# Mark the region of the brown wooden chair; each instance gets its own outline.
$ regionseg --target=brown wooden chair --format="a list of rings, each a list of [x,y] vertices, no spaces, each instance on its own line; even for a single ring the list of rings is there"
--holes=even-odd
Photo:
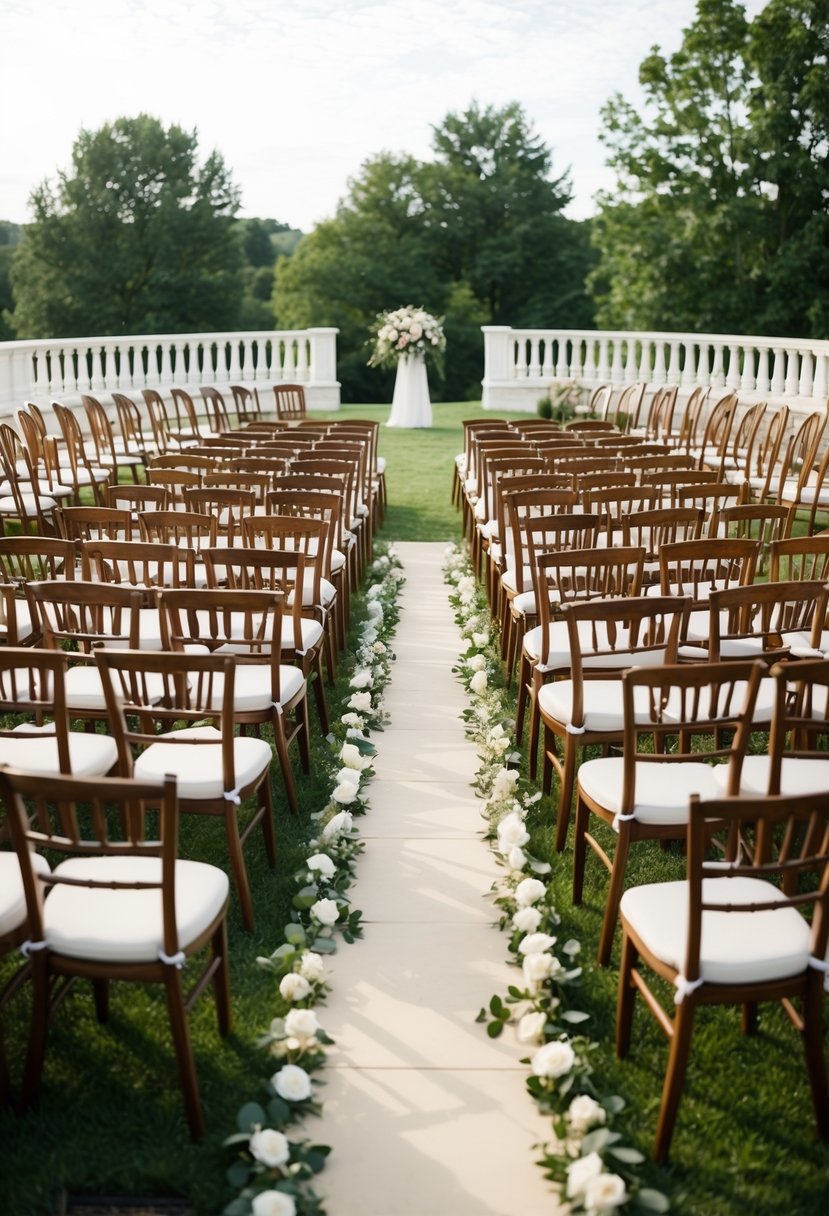
[[[134,525],[133,513],[128,509],[103,506],[74,506],[59,508],[56,514],[56,522],[59,534],[65,539],[78,543],[83,540],[95,538],[119,540],[129,540],[132,536]]]
[[[3,480],[0,502],[0,528],[4,534],[7,520],[16,521],[24,533],[30,532],[32,528],[39,534],[54,532],[54,514],[59,501],[41,490],[36,471],[27,452],[16,433],[10,425],[3,423],[0,427],[0,474]]]
[[[41,777],[6,768],[0,770],[0,790],[18,860],[26,898],[32,979],[32,1013],[23,1087],[23,1103],[28,1106],[39,1090],[55,983],[91,980],[99,1021],[107,1021],[109,983],[116,980],[163,984],[188,1124],[194,1140],[202,1137],[204,1126],[187,1017],[189,1006],[182,989],[181,966],[209,944],[212,955],[193,991],[193,998],[211,983],[216,1001],[220,1035],[231,1029],[226,922],[228,878],[219,868],[178,858],[178,805],[174,780],[144,781],[99,778],[94,781],[63,777]],[[155,840],[147,840],[144,833],[145,805],[158,806],[158,828]],[[63,858],[50,872],[38,864],[39,850],[48,850]],[[30,823],[27,804],[33,802],[38,812]]]
[[[281,384],[273,386],[274,402],[277,420],[296,422],[306,416],[306,404],[304,386],[297,384]]]
[[[689,811],[687,880],[632,887],[621,897],[620,914],[624,933],[617,1017],[617,1054],[622,1058],[629,1052],[635,994],[639,991],[670,1043],[653,1155],[658,1162],[667,1159],[685,1079],[696,1010],[706,1004],[734,1003],[744,1008],[744,1030],[753,1029],[757,1004],[780,1000],[802,1039],[818,1132],[822,1139],[829,1139],[829,1094],[823,1048],[823,1013],[829,907],[829,793],[792,797],[692,799]],[[676,988],[674,1018],[669,1017],[646,979],[645,967]],[[718,831],[724,852],[711,853],[710,841]]]
[[[103,505],[106,494],[106,485],[118,479],[110,466],[99,465],[94,447],[87,446],[78,418],[70,408],[58,402],[52,402],[52,408],[63,438],[64,449],[68,457],[68,463],[62,465],[61,476],[65,483],[73,486],[75,501],[79,503],[81,490],[90,489],[96,505]]]
[[[241,427],[262,418],[262,411],[257,389],[254,385],[252,389],[242,385],[230,385],[230,391],[233,398],[238,424]]]
[[[199,386],[199,392],[207,409],[210,422],[210,428],[215,434],[220,435],[224,432],[229,432],[232,428],[231,416],[222,393],[213,386]]]
[[[82,395],[81,400],[87,419],[94,450],[96,464],[110,471],[110,482],[117,482],[120,469],[128,469],[134,482],[139,482],[139,470],[143,470],[148,462],[146,452],[130,451],[117,444],[111,422],[104,407],[98,399],[89,395]]]
[[[9,646],[36,645],[41,637],[37,616],[33,617],[25,589],[28,582],[45,580],[74,579],[76,570],[76,547],[74,542],[54,537],[24,535],[0,537],[0,640]]]

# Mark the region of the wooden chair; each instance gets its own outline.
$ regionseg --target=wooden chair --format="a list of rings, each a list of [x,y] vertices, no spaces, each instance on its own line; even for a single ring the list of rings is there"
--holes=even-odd
[[[28,582],[45,580],[74,579],[76,569],[76,545],[62,538],[25,535],[0,537],[0,638],[7,646],[36,645],[41,637],[37,616],[33,617],[25,589]]]
[[[804,505],[810,512],[815,490],[819,490],[820,486],[815,486],[815,465],[819,448],[828,420],[826,409],[808,414],[796,428],[787,443],[783,457],[772,471],[766,486],[756,493],[755,497],[763,496],[783,505],[800,509]],[[803,498],[802,491],[811,484],[813,492],[811,497]]]
[[[211,386],[199,386],[199,392],[205,404],[210,420],[210,428],[215,434],[220,435],[224,432],[229,432],[232,428],[231,417],[224,398],[219,390]]]
[[[193,955],[210,945],[212,957],[193,990],[192,1000],[210,983],[214,987],[220,1035],[229,1033],[230,1017],[226,921],[228,879],[219,868],[178,858],[178,809],[175,782],[41,777],[7,768],[0,770],[0,789],[19,863],[26,900],[32,974],[32,1015],[23,1086],[23,1104],[28,1106],[39,1090],[55,982],[92,981],[98,1020],[107,1021],[109,981],[163,983],[186,1115],[192,1138],[201,1138],[204,1127],[196,1072],[187,1020],[190,1001],[184,998],[180,967]],[[157,840],[145,839],[144,806],[150,802],[159,808]],[[36,859],[44,848],[64,858],[50,873]],[[39,813],[31,824],[26,803],[34,801]],[[91,807],[91,815],[80,813],[80,806]]]
[[[138,514],[138,524],[142,541],[174,545],[180,550],[188,551],[192,554],[194,586],[206,587],[207,579],[202,553],[205,549],[217,546],[218,524],[213,517],[202,513],[180,510],[153,510]]]
[[[77,543],[83,540],[94,538],[120,540],[130,540],[133,532],[134,519],[131,510],[105,506],[74,506],[57,509],[56,522],[60,537]]]
[[[660,578],[659,595],[666,596],[688,597],[690,604],[689,612],[684,624],[680,654],[683,659],[701,661],[709,658],[710,620],[708,608],[710,597],[715,591],[734,586],[746,586],[753,583],[760,554],[759,542],[745,538],[701,538],[663,544],[659,551]]]
[[[117,480],[112,468],[99,464],[94,447],[88,449],[77,417],[71,409],[57,402],[52,402],[52,408],[60,429],[68,459],[68,463],[62,466],[62,477],[66,483],[71,485],[74,491],[75,501],[79,503],[81,490],[91,489],[95,505],[104,505],[107,483]]]
[[[117,444],[110,420],[104,407],[98,399],[89,395],[82,395],[81,400],[88,422],[95,455],[95,463],[102,468],[109,469],[111,482],[117,482],[120,469],[128,469],[134,482],[139,482],[139,470],[146,469],[147,459],[146,452],[130,451]]]
[[[621,517],[621,544],[641,548],[644,553],[643,576],[643,587],[659,583],[660,573],[659,552],[667,544],[699,539],[703,524],[703,510],[694,507],[678,508],[658,507]]]
[[[237,423],[241,427],[262,418],[262,411],[257,389],[255,385],[252,389],[241,385],[231,385],[230,388],[237,417]]]
[[[257,509],[257,495],[255,489],[209,487],[203,485],[197,488],[187,489],[184,493],[184,501],[186,509],[191,512],[206,515],[215,521],[219,543],[230,545],[241,543],[242,529],[242,521],[252,516]]]
[[[140,410],[136,402],[125,394],[112,392],[112,396],[115,407],[118,432],[115,437],[115,446],[125,453],[142,457],[146,463],[152,455],[156,454],[157,450],[151,431],[146,434]]]
[[[304,386],[297,384],[281,384],[273,386],[274,401],[276,416],[279,421],[296,422],[306,417],[306,404]]]
[[[171,545],[157,542],[90,540],[81,545],[82,575],[84,579],[117,585],[141,592],[141,606],[139,610],[139,649],[159,651],[165,647],[157,602],[157,591],[164,588],[195,587],[194,554],[188,550],[180,550]]]
[[[709,598],[709,651],[711,659],[764,657],[768,662],[780,658],[823,658],[820,645],[826,619],[829,590],[823,580],[796,580],[732,587],[711,591]]]
[[[199,471],[185,469],[149,466],[147,473],[148,485],[162,487],[165,491],[165,508],[185,511],[185,492],[190,489],[200,488],[202,475]]]
[[[567,603],[561,610],[567,625],[570,677],[541,685],[536,701],[544,729],[544,767],[541,787],[549,795],[554,769],[560,780],[557,816],[556,849],[562,851],[566,842],[578,755],[588,746],[622,742],[624,721],[621,674],[627,667],[675,663],[682,624],[687,611],[687,601],[673,597],[622,596],[616,599]],[[557,740],[563,753],[560,758],[556,746]]]
[[[573,873],[573,903],[582,903],[585,863],[588,845],[609,872],[610,878],[598,948],[598,961],[603,966],[609,963],[630,848],[642,840],[684,839],[687,831],[689,799],[692,793],[708,799],[739,790],[741,765],[750,736],[761,678],[766,669],[760,662],[639,667],[622,674],[624,720],[622,754],[583,761],[578,773]],[[591,814],[612,827],[617,836],[612,859],[590,830]],[[713,745],[702,751],[693,745],[703,734],[713,737]],[[736,735],[723,746],[722,735],[726,730]]]
[[[65,483],[71,481],[71,474],[66,473],[65,468],[70,462],[67,455],[62,463],[60,448],[57,437],[46,433],[42,414],[31,406],[18,412],[17,419],[21,439],[30,462],[17,460],[17,480],[23,492],[31,492],[30,473],[34,471],[39,493],[55,500],[60,504],[75,497],[74,485]],[[0,488],[0,495],[7,496],[13,492],[8,478],[4,478],[3,484]]]
[[[195,415],[195,409],[191,398],[192,416],[186,413],[183,418],[180,412],[183,398],[173,398],[174,414],[172,418],[163,396],[155,389],[146,388],[141,390],[147,408],[153,434],[153,442],[160,455],[170,450],[177,450],[198,442],[202,438]]]
[[[216,470],[220,462],[220,458],[214,454],[207,454],[196,451],[195,447],[191,446],[178,451],[166,453],[153,457],[149,467],[153,472],[163,470],[176,470],[192,472],[196,472],[202,475]]]
[[[685,882],[666,882],[630,888],[621,899],[620,914],[624,933],[617,1016],[617,1055],[626,1057],[630,1046],[634,998],[638,989],[670,1043],[653,1155],[658,1162],[667,1159],[684,1083],[697,1007],[710,1003],[734,1003],[744,1007],[744,1030],[753,1030],[757,1004],[778,999],[801,1035],[819,1136],[829,1140],[829,1093],[823,1049],[822,1021],[829,912],[829,793],[792,797],[690,799],[687,877]],[[676,989],[674,1019],[670,1018],[646,980],[645,966]],[[711,836],[719,831],[724,850],[709,861]],[[800,1001],[802,1013],[795,1013],[794,1000]]]
[[[167,499],[167,492],[164,486],[136,485],[119,485],[108,487],[106,505],[111,508],[128,510],[132,517],[134,525],[137,526],[138,515],[143,512],[163,509]]]
[[[36,533],[48,533],[54,530],[54,515],[59,500],[41,491],[35,468],[16,433],[10,425],[3,423],[0,427],[0,473],[3,479],[2,489],[6,492],[0,496],[0,529],[4,535],[6,520],[16,521],[24,533],[29,533],[33,527]]]
[[[727,480],[748,481],[752,499],[762,502],[770,498],[773,478],[780,458],[780,452],[785,439],[789,423],[789,406],[778,406],[771,415],[764,418],[765,424],[755,442],[751,457],[743,469],[731,470],[726,469],[725,476]]]

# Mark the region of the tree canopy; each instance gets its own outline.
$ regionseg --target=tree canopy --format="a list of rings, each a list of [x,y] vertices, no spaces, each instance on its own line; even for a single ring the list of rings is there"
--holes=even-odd
[[[15,327],[21,336],[76,336],[84,334],[153,333],[221,330],[235,325],[241,289],[238,273],[243,258],[234,222],[240,196],[220,155],[212,151],[201,164],[197,159],[197,134],[173,125],[166,130],[157,119],[142,115],[117,120],[94,132],[82,130],[73,146],[71,170],[59,174],[56,186],[45,180],[30,196],[35,221],[27,226],[13,262],[12,275],[16,302]]]
[[[772,0],[751,23],[736,0],[698,0],[695,20],[684,33],[680,49],[666,58],[656,46],[639,67],[647,105],[640,115],[617,94],[603,110],[604,136],[617,177],[616,187],[601,196],[594,237],[601,259],[591,282],[597,298],[599,323],[607,326],[817,336],[829,336],[829,220],[826,213],[829,200],[829,0]]]

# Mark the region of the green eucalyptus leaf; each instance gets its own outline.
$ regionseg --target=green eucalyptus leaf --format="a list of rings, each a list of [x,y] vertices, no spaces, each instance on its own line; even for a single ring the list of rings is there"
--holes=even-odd
[[[237,1190],[245,1186],[248,1180],[251,1170],[250,1164],[240,1159],[233,1162],[227,1170],[226,1175],[228,1185]]]
[[[666,1196],[660,1192],[650,1188],[642,1188],[634,1194],[633,1201],[636,1206],[645,1210],[653,1212],[664,1213],[670,1211],[670,1205]]]
[[[244,1133],[249,1133],[254,1124],[263,1125],[266,1120],[266,1115],[264,1110],[261,1105],[255,1102],[250,1102],[241,1108],[237,1116],[237,1125],[240,1131]]]

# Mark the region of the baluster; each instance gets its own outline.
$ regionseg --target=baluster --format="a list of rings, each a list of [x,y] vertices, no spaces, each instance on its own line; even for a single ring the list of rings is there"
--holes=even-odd
[[[726,380],[726,387],[732,390],[737,390],[740,386],[740,347],[734,344],[730,344],[728,350],[729,350],[728,363],[728,372]]]
[[[543,379],[548,380],[554,376],[555,372],[553,354],[554,339],[552,333],[545,333],[543,340],[544,355],[541,370],[541,375]]]
[[[539,378],[541,373],[540,356],[540,342],[537,335],[533,335],[530,344],[530,358],[528,372],[529,378]]]
[[[168,341],[162,340],[160,344],[160,365],[157,372],[158,382],[163,389],[169,388],[173,383],[173,368],[171,358],[171,349]]]
[[[613,342],[613,346],[610,371],[610,379],[613,384],[618,384],[623,382],[624,376],[623,353],[623,339],[620,337],[616,337]]]
[[[759,348],[758,353],[758,359],[755,386],[758,392],[765,394],[770,391],[769,366],[769,348],[764,346]]]
[[[567,379],[569,372],[568,339],[559,337],[557,340],[557,344],[555,368],[555,379]]]
[[[624,375],[623,379],[626,384],[634,383],[637,378],[638,369],[636,351],[636,339],[629,333],[625,339]]]
[[[607,338],[603,337],[599,341],[599,349],[597,365],[594,364],[593,371],[593,375],[598,382],[604,382],[608,380],[610,374],[609,359],[609,342]]]
[[[798,387],[798,394],[803,397],[809,397],[812,395],[814,372],[814,365],[813,356],[811,351],[806,351],[802,353],[801,364],[801,372]]]
[[[652,372],[652,381],[655,386],[661,386],[665,384],[666,380],[665,357],[665,343],[661,340],[655,340],[653,349],[654,357]]]
[[[695,360],[696,342],[685,340],[681,343],[682,365],[679,382],[681,387],[690,389],[697,386],[698,376]]]
[[[786,352],[786,368],[785,391],[786,395],[797,396],[799,387],[799,351],[795,348],[789,348]]]
[[[679,352],[680,346],[679,341],[671,341],[669,344],[669,359],[667,373],[667,383],[670,385],[679,385],[680,381]]]
[[[231,338],[230,355],[230,360],[225,379],[227,383],[235,383],[244,378],[242,372],[242,361],[240,358],[240,348],[243,344],[236,337]]]
[[[578,381],[582,380],[588,370],[595,374],[594,370],[596,365],[596,341],[591,342],[584,336],[580,336],[573,343],[571,355],[571,362],[570,377]]]
[[[725,380],[723,362],[723,345],[719,343],[713,343],[713,363],[710,376],[710,383],[712,387],[723,387],[725,384]]]
[[[828,365],[827,355],[821,353],[816,356],[816,365],[812,393],[813,397],[819,400],[825,400],[826,396],[829,391],[829,378],[827,374],[829,370]]]
[[[526,378],[527,372],[526,349],[526,337],[522,334],[517,335],[517,345],[515,365],[515,374],[517,378]]]
[[[639,362],[636,379],[647,384],[651,381],[652,351],[652,343],[647,339],[643,335],[640,340],[640,344]]]
[[[310,351],[310,342],[305,333],[298,340],[298,363],[301,383],[306,383],[310,381],[311,364]]]
[[[774,394],[782,394],[785,390],[785,354],[782,348],[776,347],[773,352],[773,370],[771,384],[771,389]]]
[[[739,382],[739,387],[741,391],[754,391],[756,386],[755,367],[755,360],[756,352],[754,346],[743,346],[743,362],[742,373]]]

